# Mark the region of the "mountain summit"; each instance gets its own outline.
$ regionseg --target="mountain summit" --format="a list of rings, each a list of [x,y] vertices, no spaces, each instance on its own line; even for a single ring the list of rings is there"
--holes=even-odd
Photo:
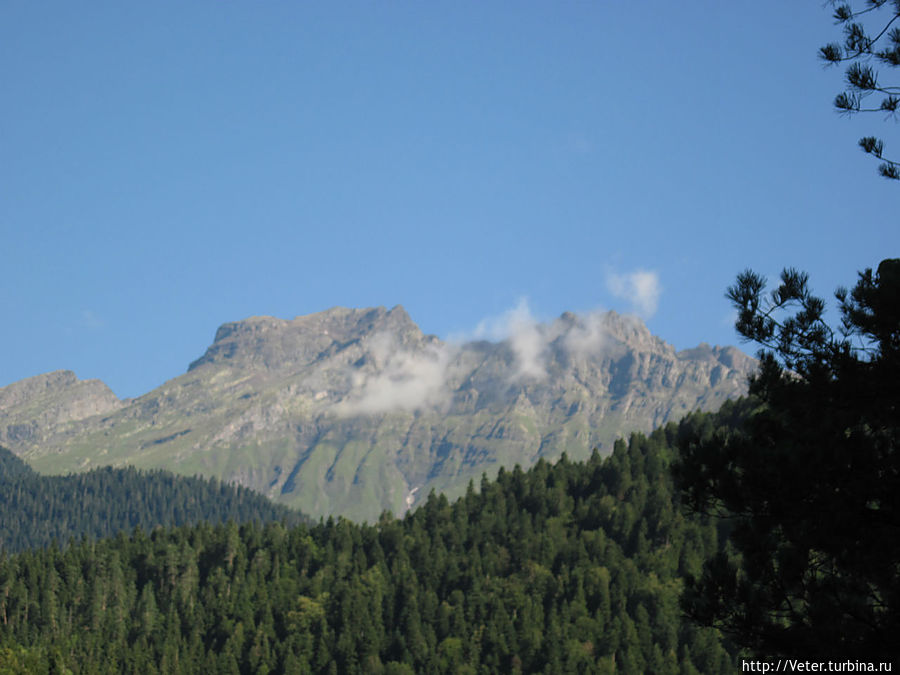
[[[183,375],[136,399],[120,401],[99,381],[80,381],[67,371],[39,376],[0,389],[0,441],[42,472],[61,473],[110,464],[161,467],[189,475],[198,473],[237,482],[314,515],[338,514],[372,521],[386,508],[400,514],[433,489],[457,496],[484,473],[566,453],[574,459],[586,457],[595,446],[608,453],[615,439],[634,431],[646,431],[691,411],[716,409],[725,399],[743,394],[755,362],[735,348],[703,345],[680,352],[651,333],[638,318],[611,313],[582,315],[566,313],[548,324],[513,320],[494,341],[446,342],[422,333],[402,308],[334,309],[289,320],[261,316],[221,325],[207,351]]]
[[[202,357],[190,364],[189,370],[211,363],[260,367],[267,369],[289,369],[312,362],[333,345],[348,343],[366,334],[379,333],[422,335],[401,305],[389,310],[382,307],[371,309],[355,309],[337,308],[289,320],[263,316],[224,324],[217,330],[213,343]]]

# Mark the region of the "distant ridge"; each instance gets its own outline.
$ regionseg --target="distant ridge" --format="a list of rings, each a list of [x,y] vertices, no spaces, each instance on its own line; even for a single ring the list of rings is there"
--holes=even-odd
[[[704,345],[680,352],[651,333],[639,319],[610,312],[579,315],[567,312],[550,323],[521,322],[507,326],[504,340],[451,343],[422,333],[402,307],[360,309],[336,308],[289,320],[259,316],[222,325],[204,354],[190,365],[186,373],[137,398],[120,402],[100,381],[82,381],[65,371],[30,378],[0,389],[0,441],[41,472],[62,473],[106,465],[164,468],[184,474],[214,476],[246,486],[315,516],[339,514],[358,520],[374,520],[385,508],[400,514],[435,489],[452,497],[463,493],[469,481],[503,466],[529,466],[542,456],[552,460],[565,451],[572,459],[585,459],[595,447],[608,454],[615,439],[635,431],[648,431],[693,410],[715,410],[724,400],[743,394],[756,362],[735,348]]]

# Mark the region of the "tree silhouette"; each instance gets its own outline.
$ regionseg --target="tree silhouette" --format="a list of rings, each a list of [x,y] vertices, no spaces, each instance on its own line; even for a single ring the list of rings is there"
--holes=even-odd
[[[807,275],[786,269],[777,289],[765,296],[765,279],[750,271],[742,273],[727,294],[740,314],[736,326],[741,336],[762,346],[760,370],[750,384],[752,410],[737,428],[685,428],[679,443],[681,455],[674,472],[689,510],[720,516],[730,531],[729,546],[706,562],[699,578],[689,582],[682,604],[700,624],[717,626],[733,635],[738,643],[764,655],[856,657],[869,659],[894,654],[900,629],[900,296],[900,260],[884,260],[877,269],[863,272],[852,292],[839,288],[836,294],[842,319],[840,328],[834,331],[824,320],[825,302],[809,293]]]
[[[819,55],[827,64],[848,63],[845,72],[847,89],[835,97],[834,105],[839,112],[850,115],[861,112],[881,112],[890,117],[896,117],[900,103],[900,86],[885,85],[879,82],[879,74],[872,65],[872,61],[888,67],[900,67],[900,0],[867,0],[863,9],[855,9],[848,3],[832,1],[835,21],[843,27],[844,39],[843,44],[835,42],[820,48]],[[900,179],[900,162],[884,157],[884,142],[877,137],[870,136],[860,139],[859,144],[863,150],[881,160],[879,171],[882,176],[892,179]],[[876,32],[869,30],[865,24],[866,20],[875,24]],[[871,96],[881,97],[877,105],[870,104]]]

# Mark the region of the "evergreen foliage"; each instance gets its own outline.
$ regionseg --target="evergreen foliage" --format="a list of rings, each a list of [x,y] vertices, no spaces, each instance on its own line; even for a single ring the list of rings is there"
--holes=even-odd
[[[678,506],[669,469],[675,439],[686,431],[673,424],[648,436],[634,435],[604,460],[596,453],[584,463],[539,461],[531,470],[503,470],[454,503],[432,493],[421,507],[400,521],[386,512],[375,525],[357,525],[343,519],[286,527],[283,523],[198,525],[121,534],[111,539],[28,551],[0,558],[0,673],[24,672],[159,673],[386,673],[649,672],[662,673],[733,672],[735,661],[716,631],[683,623],[677,602],[685,573],[699,573],[703,560],[717,550],[718,532],[704,517],[685,517]],[[706,416],[695,416],[684,424],[705,424]],[[740,406],[730,405],[727,414],[738,414]]]
[[[830,0],[834,8],[833,18],[843,29],[844,39],[842,43],[831,43],[819,49],[819,56],[828,64],[846,64],[845,75],[847,89],[835,97],[834,104],[837,111],[849,115],[861,112],[877,112],[896,119],[900,102],[900,86],[886,84],[879,81],[879,74],[872,63],[893,69],[900,65],[900,0],[869,0],[852,4],[841,0]],[[861,148],[881,161],[878,172],[886,178],[900,180],[900,162],[884,157],[884,142],[876,137],[864,137],[858,142]],[[880,99],[876,106],[870,102],[873,96]]]
[[[302,518],[296,511],[274,504],[263,496],[248,489],[223,483],[217,480],[181,477],[162,470],[142,471],[132,468],[104,468],[69,476],[40,476],[7,449],[0,447],[0,550],[11,552],[49,545],[52,541],[62,545],[72,539],[110,537],[121,531],[129,532],[138,526],[147,531],[159,526],[174,526],[205,521],[216,523],[232,520],[238,522],[283,520],[287,523],[298,523]]]
[[[765,280],[748,270],[727,293],[739,311],[737,327],[741,335],[762,345],[761,366],[749,389],[756,407],[743,423],[721,428],[686,425],[679,441],[681,457],[675,468],[686,505],[695,512],[725,517],[731,528],[729,545],[706,562],[702,574],[688,586],[684,607],[696,621],[728,631],[738,643],[766,657],[876,660],[896,657],[900,632],[900,315],[900,260],[891,259],[861,273],[852,293],[840,288],[836,293],[842,318],[841,330],[835,331],[824,321],[825,302],[809,292],[806,274],[786,269],[777,289],[765,296]]]

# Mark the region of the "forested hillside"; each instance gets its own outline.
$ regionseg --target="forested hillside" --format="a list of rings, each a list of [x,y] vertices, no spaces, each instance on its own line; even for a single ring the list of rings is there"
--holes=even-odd
[[[386,514],[375,525],[357,525],[342,519],[289,528],[280,523],[181,527],[25,552],[0,560],[0,663],[7,672],[46,672],[137,673],[252,672],[257,673],[570,672],[731,673],[734,659],[715,630],[697,628],[683,620],[677,603],[684,575],[699,573],[703,559],[718,548],[718,534],[713,524],[681,515],[668,469],[677,437],[690,427],[715,425],[739,411],[742,404],[728,404],[718,416],[695,415],[651,434],[617,443],[612,456],[575,463],[564,457],[554,465],[542,460],[530,470],[501,471],[495,481],[485,479],[454,504],[432,493],[421,507],[400,521]]]
[[[36,473],[9,451],[0,446],[0,549],[10,552],[49,545],[53,541],[63,544],[71,539],[108,537],[123,531],[130,532],[138,526],[146,530],[159,526],[174,526],[204,522],[220,523],[230,520],[238,522],[280,520],[292,525],[300,522],[301,516],[295,511],[273,503],[251,490],[213,480],[181,477],[162,470],[142,471],[132,468],[116,469],[106,468],[69,476],[43,476]]]

